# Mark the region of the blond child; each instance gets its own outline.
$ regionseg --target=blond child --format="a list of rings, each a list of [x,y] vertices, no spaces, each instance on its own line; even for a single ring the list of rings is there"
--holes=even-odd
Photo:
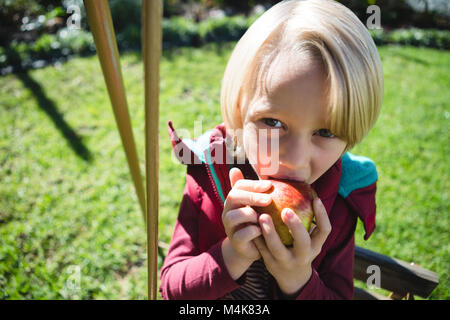
[[[375,45],[366,28],[348,8],[332,0],[311,0],[307,1],[282,1],[263,14],[248,30],[236,45],[227,65],[222,83],[221,104],[223,123],[194,140],[180,139],[169,121],[169,131],[175,153],[181,162],[187,164],[186,183],[169,251],[161,271],[161,294],[166,299],[351,299],[353,295],[354,234],[358,217],[363,221],[367,239],[375,228],[375,198],[377,175],[375,164],[368,158],[352,155],[348,151],[366,136],[378,117],[383,97],[383,79],[381,62]],[[314,204],[316,225],[310,233],[306,230],[298,217],[288,208],[281,215],[294,239],[293,247],[284,246],[276,232],[270,215],[256,213],[250,206],[267,206],[271,201],[270,195],[263,193],[271,187],[270,179],[286,179],[308,182],[319,195]]]

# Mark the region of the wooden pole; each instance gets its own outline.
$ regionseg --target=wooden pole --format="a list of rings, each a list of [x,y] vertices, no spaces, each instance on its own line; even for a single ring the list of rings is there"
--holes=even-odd
[[[132,129],[121,71],[118,49],[115,36],[109,5],[107,0],[84,0],[87,16],[96,47],[104,78],[108,91],[110,99],[126,156],[130,172],[132,177],[144,220],[146,222],[146,210],[145,193]]]
[[[159,148],[158,135],[159,119],[159,66],[161,53],[162,37],[161,25],[163,4],[161,0],[142,0],[142,50],[144,65],[145,107],[145,130],[146,152],[146,176],[147,204],[147,243],[148,265],[148,297],[152,300],[156,300],[158,261],[158,190]]]

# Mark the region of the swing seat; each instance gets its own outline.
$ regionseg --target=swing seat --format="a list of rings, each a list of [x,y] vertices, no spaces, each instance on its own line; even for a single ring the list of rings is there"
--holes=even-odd
[[[414,300],[414,294],[426,299],[439,283],[437,274],[414,263],[410,263],[381,254],[356,246],[355,249],[354,272],[354,278],[367,283],[368,278],[370,283],[372,282],[370,278],[374,273],[369,271],[372,270],[369,266],[376,266],[380,272],[379,277],[379,287],[391,292],[388,297],[370,291],[355,287],[353,300],[399,300],[403,299],[410,300]]]

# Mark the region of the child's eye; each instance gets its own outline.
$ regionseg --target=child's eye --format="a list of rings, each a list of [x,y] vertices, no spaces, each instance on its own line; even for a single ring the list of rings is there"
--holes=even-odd
[[[335,137],[334,133],[333,135],[329,129],[319,129],[316,133],[322,137],[329,138],[333,138]]]
[[[263,121],[263,122],[270,127],[279,128],[283,128],[283,124],[278,120],[271,118],[265,118],[261,120]],[[276,123],[279,123],[280,125],[280,127],[276,127]]]

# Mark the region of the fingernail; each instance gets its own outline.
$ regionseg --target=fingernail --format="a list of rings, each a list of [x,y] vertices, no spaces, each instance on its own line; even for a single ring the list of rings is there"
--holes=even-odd
[[[262,227],[266,233],[269,232],[270,229],[269,224],[267,220],[268,219],[261,219]]]
[[[286,208],[284,213],[285,217],[285,219],[290,220],[294,217],[294,213],[290,208]]]

